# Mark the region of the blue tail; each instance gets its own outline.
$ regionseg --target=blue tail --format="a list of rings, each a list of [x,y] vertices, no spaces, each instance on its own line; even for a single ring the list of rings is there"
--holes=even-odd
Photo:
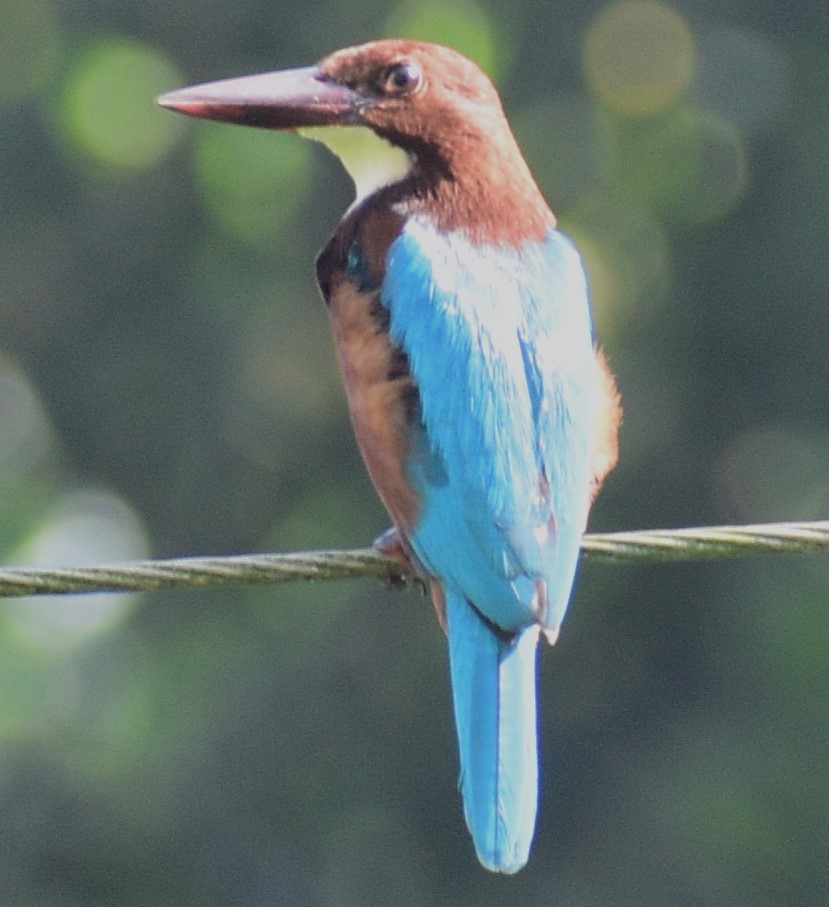
[[[452,687],[461,766],[461,787],[466,819],[480,862],[491,871],[515,873],[527,863],[536,819],[538,782],[536,694],[535,672],[538,626],[532,626],[524,630],[513,644],[499,639],[464,598],[450,590],[446,590]]]

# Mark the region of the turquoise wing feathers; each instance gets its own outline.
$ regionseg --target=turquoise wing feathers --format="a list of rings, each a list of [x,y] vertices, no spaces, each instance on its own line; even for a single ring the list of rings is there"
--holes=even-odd
[[[565,236],[553,230],[545,241],[517,248],[473,246],[460,235],[444,235],[412,218],[390,249],[381,299],[389,312],[391,340],[405,351],[420,398],[420,425],[415,427],[407,469],[422,503],[419,524],[409,540],[428,571],[462,593],[494,624],[509,632],[539,621],[554,632],[563,618],[589,505],[589,475],[598,396],[597,377],[585,275],[578,255]],[[538,601],[538,581],[545,586],[546,603]]]

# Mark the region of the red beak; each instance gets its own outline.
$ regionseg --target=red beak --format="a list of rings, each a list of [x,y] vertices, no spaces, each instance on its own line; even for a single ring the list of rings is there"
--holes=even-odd
[[[357,124],[359,109],[366,100],[349,87],[325,79],[315,67],[307,67],[205,83],[165,94],[158,98],[158,105],[196,117],[279,130],[290,130],[303,127]]]

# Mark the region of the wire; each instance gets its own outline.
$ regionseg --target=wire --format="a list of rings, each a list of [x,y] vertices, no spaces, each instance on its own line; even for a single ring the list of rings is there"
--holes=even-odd
[[[201,557],[140,561],[117,565],[59,568],[8,568],[0,570],[0,597],[136,591],[145,591],[163,588],[186,589],[299,581],[335,580],[360,577],[377,579],[392,585],[406,585],[414,579],[400,564],[371,549],[354,549],[217,557]],[[635,531],[585,535],[581,549],[589,560],[605,559],[614,561],[667,562],[719,559],[829,551],[829,521]]]

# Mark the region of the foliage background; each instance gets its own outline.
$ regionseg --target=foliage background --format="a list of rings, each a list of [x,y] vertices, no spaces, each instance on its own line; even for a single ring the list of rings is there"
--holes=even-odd
[[[347,179],[321,151],[294,138],[185,121],[152,106],[156,93],[192,82],[311,62],[336,47],[391,33],[440,39],[467,51],[492,72],[538,180],[590,264],[599,330],[619,377],[626,405],[622,463],[594,510],[593,527],[607,529],[826,517],[829,503],[829,163],[829,8],[823,0],[545,3],[437,0],[394,7],[368,0],[290,2],[0,0],[0,543],[5,563],[75,563],[158,556],[364,545],[386,526],[352,442],[324,312],[313,283],[312,258],[350,199]],[[534,858],[513,880],[480,870],[463,826],[443,641],[425,599],[360,583],[7,603],[0,607],[0,898],[7,905],[708,904],[817,904],[829,901],[829,709],[829,571],[818,557],[686,566],[585,566],[562,639],[540,659],[543,789]]]

